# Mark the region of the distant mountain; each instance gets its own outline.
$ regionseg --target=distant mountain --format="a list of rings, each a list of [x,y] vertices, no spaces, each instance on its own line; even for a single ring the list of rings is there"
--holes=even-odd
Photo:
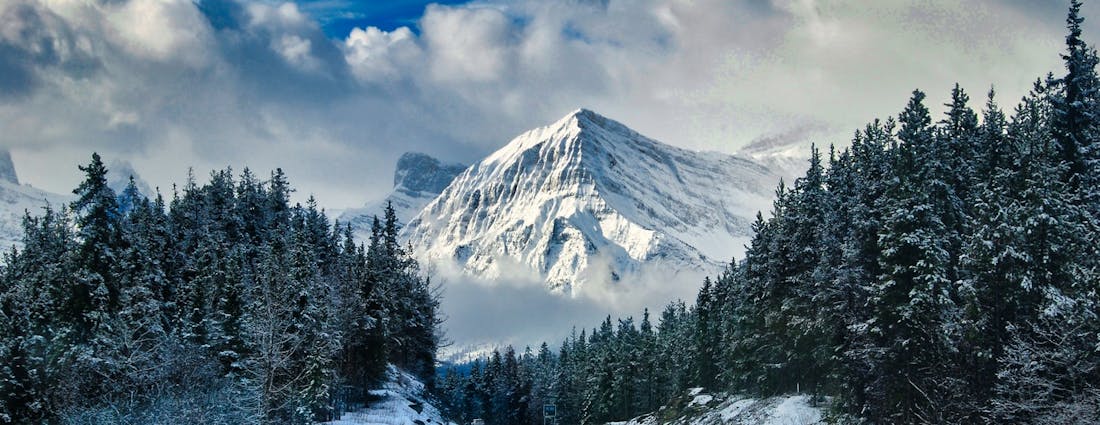
[[[108,172],[107,176],[108,182],[108,186],[118,194],[122,194],[128,185],[131,178],[135,180],[135,185],[141,195],[145,197],[154,197],[156,193],[150,186],[134,169],[130,162],[123,160],[114,160],[107,166]]]
[[[673,147],[645,137],[619,123],[582,108],[551,125],[524,133],[490,156],[465,170],[407,225],[404,235],[422,258],[453,261],[466,273],[490,279],[530,273],[543,279],[552,290],[575,294],[590,283],[618,281],[649,266],[669,271],[717,271],[742,250],[750,235],[750,225],[756,212],[769,205],[778,176],[768,168],[745,158],[710,152],[695,152]]]
[[[26,185],[14,184],[8,181],[0,181],[0,249],[9,249],[12,245],[21,246],[23,233],[22,221],[27,211],[34,215],[41,215],[44,207],[48,204],[58,210],[69,205],[71,197],[48,192]]]
[[[387,203],[392,203],[399,223],[406,224],[428,203],[440,194],[454,178],[465,170],[465,165],[453,163],[446,163],[425,154],[410,152],[402,155],[397,162],[394,175],[393,192],[385,198],[367,203],[364,207],[346,210],[338,218],[343,223],[350,223],[359,240],[365,241],[369,235],[371,223],[375,215],[381,217]]]
[[[811,142],[809,141],[812,135],[821,130],[810,126],[810,128],[798,128],[784,133],[762,136],[755,139],[747,145],[741,148],[738,153],[768,167],[785,179],[789,183],[804,174],[809,164]]]

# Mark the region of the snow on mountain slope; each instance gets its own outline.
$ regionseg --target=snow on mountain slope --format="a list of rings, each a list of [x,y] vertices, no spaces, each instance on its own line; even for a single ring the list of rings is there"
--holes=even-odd
[[[328,425],[405,425],[454,424],[444,419],[439,409],[432,405],[424,385],[411,375],[390,365],[386,373],[386,379],[381,388],[369,391],[378,400],[368,407],[343,414],[340,419],[324,423]]]
[[[810,425],[823,423],[822,408],[814,406],[810,397],[806,395],[794,395],[757,399],[737,397],[724,394],[704,394],[699,388],[691,390],[686,396],[679,398],[656,412],[640,416],[629,421],[610,423],[606,425]]]
[[[365,241],[369,239],[371,224],[375,215],[381,216],[388,201],[392,204],[399,223],[407,223],[428,203],[440,194],[455,177],[465,170],[466,165],[446,163],[422,153],[409,152],[402,155],[397,162],[394,177],[394,191],[384,199],[368,203],[363,207],[344,211],[339,217],[340,223],[350,223],[358,240]]]
[[[26,185],[21,185],[18,180],[16,170],[10,154],[7,150],[0,150],[0,249],[7,250],[14,246],[21,247],[23,232],[22,221],[27,211],[34,215],[40,215],[47,204],[59,210],[68,204],[70,197],[51,193]]]
[[[72,197],[47,192],[27,185],[23,185],[6,180],[0,180],[0,249],[8,250],[12,246],[22,246],[23,227],[21,223],[27,211],[34,215],[41,215],[44,207],[48,204],[57,210],[67,206]]]
[[[740,149],[738,153],[766,166],[784,178],[788,183],[793,182],[795,178],[803,176],[807,169],[810,156],[810,148],[811,144],[806,133],[810,131],[803,129],[783,134],[764,136],[756,139]]]
[[[27,211],[32,215],[41,215],[46,204],[57,210],[67,208],[74,196],[70,194],[57,194],[38,189],[26,184],[19,184],[14,164],[8,151],[0,150],[0,249],[7,249],[14,245],[22,246],[23,230],[22,221]],[[135,171],[129,162],[115,160],[108,168],[108,185],[117,193],[121,193],[129,183],[130,176],[134,177],[139,192],[144,196],[151,196],[155,194]]]
[[[736,254],[740,254],[749,237],[752,217],[769,204],[778,177],[764,167],[748,159],[716,153],[694,152],[666,145],[641,135],[619,123],[582,108],[551,125],[524,133],[479,163],[468,168],[406,226],[405,235],[419,255],[429,260],[453,260],[464,272],[490,279],[531,272],[557,291],[574,294],[589,282],[613,282],[651,266],[674,271],[716,271]]]

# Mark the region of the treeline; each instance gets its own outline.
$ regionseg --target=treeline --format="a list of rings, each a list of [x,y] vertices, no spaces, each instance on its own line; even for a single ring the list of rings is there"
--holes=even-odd
[[[445,370],[438,391],[444,410],[465,423],[480,417],[489,425],[542,424],[544,404],[554,404],[557,410],[557,422],[561,424],[597,424],[631,417],[655,410],[696,381],[693,350],[696,345],[693,313],[682,303],[673,303],[665,309],[657,326],[653,326],[647,311],[638,325],[631,317],[613,323],[610,317],[590,333],[586,331],[576,332],[562,342],[559,350],[553,353],[544,342],[536,354],[529,349],[518,356],[510,346],[502,354],[497,349],[488,358],[475,360],[464,372],[453,366]]]
[[[312,199],[304,206],[290,204],[291,187],[280,169],[263,182],[246,169],[237,179],[229,169],[212,173],[209,182],[199,187],[192,179],[167,203],[159,193],[151,200],[140,194],[133,183],[119,195],[107,187],[107,171],[98,155],[89,164],[80,168],[87,177],[74,192],[78,199],[61,211],[47,207],[42,215],[26,214],[24,248],[7,253],[0,269],[0,423],[252,423],[307,424],[333,417],[341,408],[369,402],[366,389],[382,376],[388,362],[418,374],[431,383],[438,340],[435,295],[409,255],[397,242],[397,223],[391,207],[382,221],[376,218],[368,248],[357,244],[347,226],[333,225]]]
[[[1081,41],[1080,1],[1070,7],[1064,77],[1040,79],[1009,116],[996,105],[992,90],[980,114],[969,106],[969,95],[956,85],[943,118],[935,123],[917,90],[897,118],[874,122],[857,132],[850,147],[821,156],[815,148],[806,174],[789,187],[780,184],[770,219],[758,216],[745,260],[704,284],[692,308],[669,306],[655,332],[624,319],[615,330],[609,320],[587,338],[584,333],[564,342],[559,354],[521,360],[517,379],[493,357],[486,366],[476,363],[472,374],[448,379],[450,407],[464,415],[486,417],[488,423],[539,423],[534,419],[501,422],[493,409],[504,400],[555,401],[562,423],[597,423],[628,418],[651,410],[682,389],[695,386],[762,396],[802,391],[831,397],[834,413],[870,423],[1100,423],[1100,136],[1100,88],[1096,51]]]

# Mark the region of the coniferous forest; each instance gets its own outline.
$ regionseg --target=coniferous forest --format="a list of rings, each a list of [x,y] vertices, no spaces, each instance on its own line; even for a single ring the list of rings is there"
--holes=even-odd
[[[357,245],[347,227],[332,224],[311,198],[307,205],[290,205],[291,187],[280,169],[263,181],[246,169],[238,178],[228,169],[212,173],[209,182],[199,187],[191,180],[167,201],[159,194],[151,200],[140,195],[133,183],[118,195],[107,186],[106,169],[98,155],[93,155],[72,204],[24,218],[24,248],[6,253],[0,275],[0,423],[255,423],[308,424],[370,401],[367,393],[392,363],[431,383],[438,341],[436,311],[438,303],[430,284],[397,240],[397,225],[391,207],[375,222],[368,246]]]
[[[1062,71],[1037,79],[1028,94],[1006,110],[992,89],[979,101],[958,85],[945,96],[945,114],[933,117],[926,94],[915,90],[898,116],[866,124],[845,148],[814,149],[804,176],[777,188],[771,214],[758,214],[746,255],[703,283],[695,300],[670,302],[656,317],[605,319],[597,328],[575,331],[561,343],[517,352],[510,347],[467,365],[436,371],[440,343],[439,294],[399,238],[399,224],[392,207],[375,220],[369,241],[355,241],[349,227],[331,221],[312,198],[303,207],[289,201],[293,189],[280,169],[263,179],[250,172],[214,171],[202,186],[192,178],[168,195],[142,196],[134,183],[119,194],[109,188],[102,158],[93,154],[72,203],[26,214],[23,246],[5,253],[0,268],[0,423],[248,423],[311,424],[373,402],[370,392],[392,364],[422,379],[451,418],[463,424],[480,417],[489,425],[539,424],[544,404],[555,404],[558,424],[599,424],[653,412],[695,387],[762,398],[796,392],[810,394],[836,423],[960,424],[981,423],[1071,424],[1100,422],[1100,80],[1097,51],[1082,40],[1081,1],[1071,2]]]
[[[670,303],[654,325],[647,311],[640,320],[607,318],[596,330],[575,332],[554,351],[546,345],[518,354],[511,348],[474,362],[467,372],[449,368],[440,384],[442,401],[457,419],[484,418],[487,424],[541,424],[543,403],[556,403],[560,424],[597,424],[652,412],[691,386],[763,397],[799,391],[815,395],[836,421],[862,423],[1004,423],[1067,424],[1100,422],[1100,81],[1096,72],[1097,52],[1081,39],[1080,1],[1073,1],[1068,18],[1064,75],[1038,79],[1029,94],[1007,113],[991,91],[979,107],[958,84],[948,95],[945,116],[931,116],[925,93],[916,90],[897,118],[875,121],[855,133],[849,148],[814,151],[807,171],[790,186],[779,185],[770,217],[758,216],[745,259],[731,263],[722,275],[705,281],[693,305]]]

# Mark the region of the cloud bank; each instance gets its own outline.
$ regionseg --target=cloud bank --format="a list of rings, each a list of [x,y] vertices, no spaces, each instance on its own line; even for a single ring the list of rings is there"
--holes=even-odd
[[[522,266],[503,274],[504,278],[489,281],[465,275],[451,266],[432,269],[431,278],[442,288],[441,312],[445,320],[443,328],[446,337],[452,344],[443,351],[447,353],[462,353],[467,350],[512,345],[520,350],[527,345],[536,348],[542,341],[554,346],[568,336],[572,330],[593,329],[609,315],[614,319],[632,317],[639,323],[645,310],[649,310],[653,324],[657,324],[661,312],[668,303],[678,300],[693,303],[705,275],[701,272],[673,272],[651,267],[617,281],[587,282],[584,290],[571,296],[549,292],[544,281]]]

